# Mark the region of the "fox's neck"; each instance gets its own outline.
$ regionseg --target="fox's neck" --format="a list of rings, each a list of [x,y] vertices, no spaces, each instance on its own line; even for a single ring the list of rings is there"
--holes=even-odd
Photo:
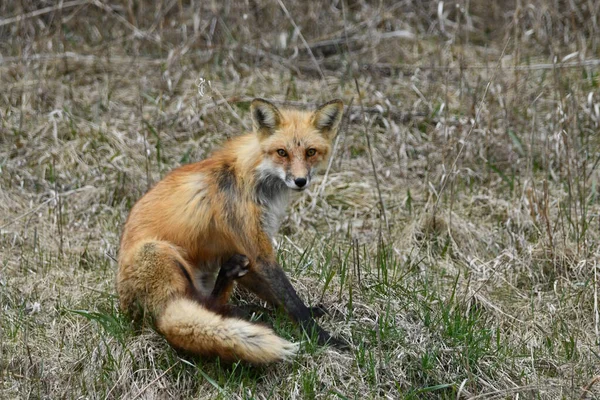
[[[272,239],[278,231],[281,221],[285,215],[290,199],[290,190],[282,179],[275,175],[270,174],[268,169],[264,168],[262,153],[259,144],[255,139],[255,135],[240,137],[238,141],[230,144],[237,148],[233,152],[237,156],[235,161],[236,169],[238,173],[237,181],[247,189],[247,194],[253,202],[260,206],[262,213],[261,220],[263,228]]]
[[[254,193],[255,201],[261,206],[262,212],[262,224],[263,228],[272,239],[275,236],[279,229],[282,220],[285,215],[290,199],[288,186],[278,177],[274,176],[262,176],[258,171],[255,182]]]

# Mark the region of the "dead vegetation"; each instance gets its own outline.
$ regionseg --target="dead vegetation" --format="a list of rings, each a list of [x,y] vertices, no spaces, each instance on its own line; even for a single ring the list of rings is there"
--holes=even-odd
[[[81,0],[59,2],[25,0],[0,4],[0,398],[380,398],[592,398],[600,396],[599,373],[600,318],[598,308],[600,212],[598,190],[600,102],[600,3],[586,0],[486,1],[249,1],[241,2]],[[305,344],[294,363],[259,370],[242,364],[229,366],[176,353],[148,327],[136,326],[117,310],[114,288],[115,262],[120,230],[131,206],[149,187],[176,166],[203,158],[218,144],[248,127],[248,100],[259,95],[283,105],[311,107],[336,96],[347,103],[347,129],[339,136],[335,156],[324,179],[294,205],[280,234],[280,258],[302,296],[311,304],[324,303],[332,312],[323,325],[353,343],[349,353]],[[283,337],[301,339],[285,317],[276,314],[263,316]]]

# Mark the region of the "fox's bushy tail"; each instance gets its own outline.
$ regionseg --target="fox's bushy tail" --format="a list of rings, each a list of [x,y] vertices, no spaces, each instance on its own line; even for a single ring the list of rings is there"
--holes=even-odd
[[[206,308],[201,304],[194,300],[183,297],[170,302],[159,317],[157,323],[157,328],[173,346],[199,355],[217,355],[223,359],[231,361],[239,359],[255,364],[265,364],[289,359],[294,356],[298,349],[298,345],[287,341],[279,337],[269,328],[240,319],[222,316]]]

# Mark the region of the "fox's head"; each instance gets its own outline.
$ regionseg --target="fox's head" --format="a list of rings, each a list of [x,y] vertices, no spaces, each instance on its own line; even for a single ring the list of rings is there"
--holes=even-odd
[[[309,185],[315,172],[324,166],[330,155],[332,148],[332,142],[337,133],[343,113],[343,104],[341,100],[333,100],[326,103],[313,112],[309,112],[293,110],[279,110],[274,104],[262,99],[254,99],[251,104],[251,113],[254,130],[258,137],[263,155],[263,159],[258,169],[262,176],[277,177],[284,181],[288,188],[299,191],[306,189]]]

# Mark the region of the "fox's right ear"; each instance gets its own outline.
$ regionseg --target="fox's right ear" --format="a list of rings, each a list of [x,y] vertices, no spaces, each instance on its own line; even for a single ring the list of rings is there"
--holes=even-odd
[[[342,117],[344,109],[343,106],[343,102],[339,99],[335,99],[320,106],[314,113],[312,119],[314,127],[319,130],[322,134],[330,140],[334,138],[337,133]]]
[[[255,98],[251,103],[250,110],[253,123],[253,129],[259,136],[262,139],[272,135],[279,126],[281,122],[282,118],[281,114],[275,105],[261,98]]]

